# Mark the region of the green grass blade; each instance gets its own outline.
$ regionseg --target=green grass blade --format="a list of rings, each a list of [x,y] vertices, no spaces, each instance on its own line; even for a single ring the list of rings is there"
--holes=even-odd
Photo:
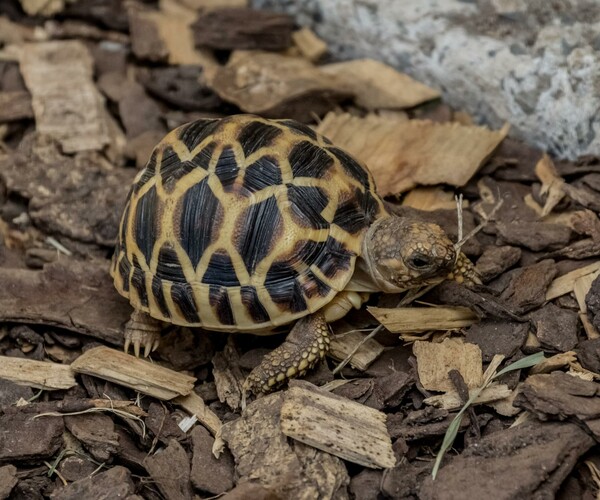
[[[532,367],[545,360],[544,354],[543,350],[535,354],[527,356],[507,366],[498,372],[493,378],[497,378],[503,375],[508,372],[520,369]]]

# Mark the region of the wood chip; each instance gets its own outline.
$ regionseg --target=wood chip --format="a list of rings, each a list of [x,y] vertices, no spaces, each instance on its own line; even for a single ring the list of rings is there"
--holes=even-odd
[[[64,41],[63,40],[24,45],[20,59],[20,69],[28,89],[31,93],[33,111],[35,115],[37,132],[51,136],[59,141],[65,153],[71,153],[88,150],[99,150],[111,142],[111,136],[109,116],[104,104],[104,99],[93,83],[93,60],[86,46],[78,41]]]
[[[391,441],[386,426],[386,414],[347,399],[318,389],[310,383],[302,381],[293,381],[284,396],[284,401],[281,411],[281,428],[284,434],[304,443],[354,463],[373,468],[389,468],[394,466],[396,462],[391,445]]]
[[[483,127],[465,126],[454,123],[439,123],[417,120],[410,120],[402,122],[372,115],[362,118],[345,113],[340,114],[329,113],[318,126],[317,131],[327,137],[338,146],[348,151],[366,164],[374,176],[380,195],[395,194],[409,190],[418,184],[430,185],[444,183],[459,187],[465,185],[487,158],[500,143],[509,131],[507,126],[498,131],[491,131]]]
[[[90,375],[122,385],[162,400],[170,400],[178,396],[186,396],[193,390],[195,378],[160,366],[117,350],[102,346],[91,349],[87,351],[71,364],[73,371]]]
[[[313,62],[316,62],[322,58],[328,51],[327,44],[321,39],[308,27],[303,27],[303,28],[292,33],[292,39],[294,43],[304,57]]]
[[[579,317],[584,327],[588,339],[595,339],[600,337],[600,333],[593,324],[589,317],[586,313],[579,313]]]
[[[33,110],[31,104],[31,97],[28,91],[11,91],[9,92],[0,92],[0,123],[24,119],[33,118]]]
[[[577,361],[577,353],[574,351],[567,351],[569,352],[560,353],[545,359],[540,363],[532,367],[529,371],[530,375],[549,373],[569,366],[573,363]]]
[[[325,65],[321,67],[322,71],[339,79],[340,85],[351,93],[355,95],[355,102],[360,106],[368,110],[385,109],[400,109],[409,108],[440,97],[440,92],[425,85],[379,61],[371,59],[357,59],[349,61]]]
[[[459,395],[456,391],[451,391],[441,395],[437,395],[424,399],[424,403],[428,405],[447,410],[453,410],[461,408],[464,404]],[[484,404],[496,401],[510,397],[513,391],[506,384],[495,384],[487,387],[480,393],[473,403],[474,404]]]
[[[201,397],[193,391],[187,395],[183,396],[179,396],[172,400],[173,403],[179,405],[191,414],[196,416],[199,422],[203,425],[214,435],[218,433],[222,425],[222,423],[218,416],[209,408],[206,405]]]
[[[417,209],[426,211],[445,210],[456,210],[456,202],[454,193],[443,189],[439,187],[416,187],[407,193],[402,200],[402,205]],[[462,208],[466,210],[469,206],[468,200],[462,200]]]
[[[179,0],[180,3],[193,10],[209,10],[214,9],[237,8],[244,7],[248,6],[248,0]]]
[[[220,97],[239,106],[245,112],[258,114],[272,118],[292,118],[304,122],[312,120],[314,116],[320,116],[331,110],[340,101],[350,96],[347,91],[340,90],[336,79],[323,73],[304,58],[285,56],[280,54],[257,51],[234,51],[225,67],[218,69],[211,80],[207,82]]]
[[[573,291],[581,312],[583,313],[587,313],[587,308],[585,300],[586,296],[590,290],[592,283],[600,274],[600,270],[582,276],[575,280],[573,287]]]
[[[560,296],[574,291],[575,284],[579,278],[600,271],[600,261],[599,261],[592,264],[576,269],[553,280],[546,293],[546,300],[552,300]]]
[[[248,8],[230,8],[214,10],[199,14],[197,19],[193,26],[195,45],[220,50],[284,50],[290,47],[292,43],[292,32],[294,28],[294,20],[290,15],[264,10],[259,10]]]
[[[9,380],[19,385],[33,387],[38,389],[51,390],[69,389],[77,384],[70,366],[60,364],[13,357],[0,356],[0,379]]]
[[[536,174],[542,183],[540,194],[546,197],[546,200],[540,216],[544,217],[547,216],[560,201],[561,201],[565,194],[563,189],[564,181],[559,175],[552,161],[548,155],[544,154],[536,166],[535,169]]]
[[[457,338],[446,338],[442,343],[435,343],[419,341],[414,343],[413,352],[417,359],[417,364],[419,379],[423,387],[428,390],[444,392],[455,391],[454,385],[448,376],[448,372],[454,369],[460,372],[468,388],[477,388],[481,386],[483,373],[482,366],[482,354],[480,349],[477,345],[464,342]]]
[[[352,353],[358,344],[363,342],[367,334],[355,331],[334,336],[331,340],[329,356],[339,361],[343,360]],[[372,362],[376,360],[385,348],[374,339],[369,339],[361,345],[361,346],[352,356],[350,360],[350,365],[359,370],[364,371],[369,367]]]
[[[461,328],[469,326],[477,322],[479,317],[468,308],[456,306],[458,307],[412,307],[388,308],[369,307],[368,311],[382,324],[390,331],[394,333],[407,332],[424,332],[432,330],[449,330]]]
[[[65,4],[74,2],[76,0],[20,0],[21,6],[26,13],[31,16],[41,15],[42,16],[51,16],[64,10]]]

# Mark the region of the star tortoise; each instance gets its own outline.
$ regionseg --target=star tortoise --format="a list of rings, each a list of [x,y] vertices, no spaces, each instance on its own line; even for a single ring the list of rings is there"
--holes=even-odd
[[[376,192],[373,178],[365,166],[310,128],[292,120],[269,120],[250,115],[240,115],[192,122],[173,130],[156,146],[145,168],[136,176],[124,210],[111,271],[118,292],[128,298],[135,311],[125,328],[125,350],[132,344],[137,356],[142,346],[146,357],[157,345],[163,322],[218,331],[267,334],[275,327],[297,321],[283,344],[266,356],[247,379],[246,389],[256,393],[269,391],[294,376],[302,375],[327,353],[329,342],[329,322],[344,316],[352,307],[360,307],[370,293],[380,291],[394,293],[441,281],[453,272],[453,277],[476,280],[472,264],[453,245],[440,226],[390,215]]]

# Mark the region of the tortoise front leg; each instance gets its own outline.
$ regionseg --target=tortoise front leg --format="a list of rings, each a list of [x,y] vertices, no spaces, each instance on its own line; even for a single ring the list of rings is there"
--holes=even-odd
[[[142,311],[134,310],[129,321],[126,323],[124,335],[125,339],[124,346],[124,351],[128,352],[130,345],[133,345],[133,350],[136,357],[140,356],[140,347],[144,348],[143,356],[148,357],[150,353],[158,348],[160,341],[160,335],[162,327],[162,323]]]
[[[294,326],[283,344],[266,355],[259,366],[253,369],[244,384],[244,390],[257,394],[270,392],[293,378],[304,375],[307,371],[315,366],[320,359],[324,358],[329,349],[330,339],[330,330],[321,311],[300,319]]]

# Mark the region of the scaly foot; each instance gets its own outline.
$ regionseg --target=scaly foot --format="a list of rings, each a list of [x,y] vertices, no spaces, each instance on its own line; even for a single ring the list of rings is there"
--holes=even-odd
[[[453,280],[459,283],[463,283],[468,286],[478,284],[482,284],[479,274],[474,265],[464,253],[460,252],[457,258],[454,268],[448,276],[448,280]]]
[[[143,356],[148,357],[152,352],[158,348],[160,341],[160,335],[162,327],[162,323],[143,312],[138,311],[134,311],[131,316],[130,320],[126,323],[124,335],[125,339],[124,346],[124,351],[128,353],[130,345],[133,345],[133,350],[136,357],[140,356],[140,347],[144,348]]]
[[[299,320],[292,329],[283,344],[265,356],[260,364],[250,374],[244,384],[244,392],[250,391],[256,395],[270,392],[287,382],[289,379],[304,375],[307,371],[315,366],[317,362],[325,356],[329,349],[330,337],[330,331],[322,313],[318,312]]]

